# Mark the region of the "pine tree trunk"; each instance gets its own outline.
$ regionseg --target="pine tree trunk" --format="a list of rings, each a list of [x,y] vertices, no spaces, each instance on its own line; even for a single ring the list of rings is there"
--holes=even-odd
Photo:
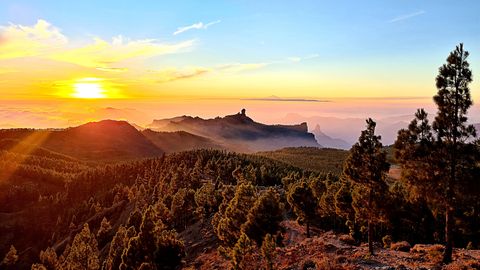
[[[370,255],[374,255],[373,242],[373,233],[372,226],[370,220],[368,222],[368,247]]]
[[[452,232],[454,221],[452,207],[448,204],[445,215],[446,220],[445,231],[445,240],[446,244],[445,245],[445,249],[443,258],[443,262],[447,264],[451,262],[452,261],[453,241],[453,232]]]

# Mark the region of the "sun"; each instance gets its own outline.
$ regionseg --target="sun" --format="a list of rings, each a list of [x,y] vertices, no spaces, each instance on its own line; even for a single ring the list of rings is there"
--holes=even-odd
[[[75,92],[72,93],[72,97],[79,98],[91,99],[102,98],[106,98],[107,96],[106,90],[102,87],[101,79],[95,78],[84,78],[79,80],[75,83],[73,85]]]

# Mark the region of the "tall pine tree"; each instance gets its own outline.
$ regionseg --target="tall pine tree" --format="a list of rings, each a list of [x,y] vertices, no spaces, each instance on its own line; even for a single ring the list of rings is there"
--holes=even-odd
[[[361,132],[358,142],[351,148],[350,153],[345,162],[343,173],[344,177],[356,185],[357,192],[354,195],[353,201],[357,206],[362,204],[362,207],[355,207],[356,216],[367,221],[368,239],[369,253],[374,255],[373,244],[373,230],[372,225],[378,219],[380,210],[377,198],[382,194],[387,193],[387,186],[385,181],[387,173],[389,169],[389,164],[386,159],[386,153],[380,141],[381,137],[375,134],[376,123],[370,118],[366,120],[367,125],[367,129]]]
[[[452,261],[453,239],[453,230],[455,225],[454,214],[457,207],[459,189],[461,189],[462,182],[469,178],[470,171],[475,167],[475,160],[472,156],[472,149],[476,148],[468,141],[476,135],[475,128],[467,123],[467,113],[472,104],[469,87],[472,80],[472,74],[467,60],[469,53],[464,51],[463,44],[459,44],[449,55],[446,63],[439,68],[439,73],[436,79],[437,95],[433,96],[438,109],[437,114],[431,127],[428,122],[426,113],[422,110],[418,111],[408,130],[401,130],[395,144],[397,159],[405,172],[404,177],[424,196],[438,208],[445,210],[445,250],[443,260],[446,264]]]

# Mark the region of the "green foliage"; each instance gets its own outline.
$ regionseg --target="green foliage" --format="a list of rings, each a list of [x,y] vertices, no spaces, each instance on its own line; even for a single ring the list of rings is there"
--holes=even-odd
[[[157,247],[154,254],[155,259],[154,262],[158,270],[173,270],[177,268],[181,263],[182,258],[185,256],[184,246],[183,242],[179,240],[175,232],[170,230],[163,230],[158,237],[157,243]]]
[[[266,270],[272,270],[274,269],[273,264],[274,266],[276,244],[274,239],[271,234],[267,234],[264,239],[261,248],[261,253],[264,260]]]
[[[88,224],[84,224],[82,231],[77,234],[74,239],[69,249],[66,249],[63,255],[65,260],[62,265],[62,269],[78,269],[95,270],[100,268],[99,251],[97,246],[97,242],[94,235],[90,231]]]
[[[299,222],[306,224],[307,237],[310,237],[310,225],[315,218],[317,213],[316,209],[317,209],[318,202],[314,195],[312,190],[306,181],[304,180],[291,185],[288,191],[287,196],[287,200],[293,209],[297,217]]]
[[[396,156],[403,171],[402,178],[417,197],[425,198],[430,204],[433,211],[445,210],[445,237],[446,247],[443,261],[447,263],[452,260],[453,235],[453,229],[455,225],[455,218],[454,214],[457,209],[460,198],[467,198],[477,174],[478,146],[469,141],[476,135],[475,128],[467,123],[467,113],[472,104],[469,87],[472,80],[472,74],[467,60],[469,53],[463,49],[462,43],[447,57],[447,63],[440,67],[436,80],[437,94],[433,97],[438,109],[433,125],[429,124],[426,112],[422,109],[418,110],[408,129],[400,130],[395,144]]]
[[[255,187],[250,183],[243,182],[238,185],[235,191],[235,195],[230,201],[224,212],[218,212],[212,221],[216,233],[219,239],[226,245],[230,247],[234,246],[241,234],[241,226],[246,222],[249,211],[253,206],[257,197]]]
[[[46,251],[41,251],[39,257],[42,264],[46,269],[53,270],[60,269],[60,263],[57,255],[54,249],[50,247],[45,250]]]
[[[280,202],[280,195],[272,188],[270,188],[261,195],[259,197],[255,202],[253,206],[248,213],[247,219],[241,228],[244,233],[259,246],[261,246],[263,240],[267,234],[276,234],[280,227],[280,223],[283,219],[283,207]]]
[[[99,229],[97,232],[97,237],[96,235],[97,240],[100,244],[102,246],[107,242],[108,242],[112,228],[109,221],[104,217],[101,222],[101,224]]]
[[[208,217],[217,211],[222,199],[220,192],[216,189],[214,184],[210,182],[205,182],[195,193],[195,202],[197,206],[197,211],[202,218]]]
[[[341,174],[342,170],[343,164],[348,154],[348,151],[337,149],[324,148],[306,147],[296,147],[294,148],[288,148],[267,152],[260,152],[256,154],[277,160],[278,160],[297,167],[321,173],[333,173],[337,175]]]
[[[105,265],[104,269],[109,270],[119,269],[121,262],[122,253],[127,246],[130,238],[134,236],[135,232],[134,227],[130,227],[128,231],[124,226],[120,226],[117,231],[111,242],[109,252],[105,261]]]
[[[380,141],[380,136],[375,135],[375,131],[376,123],[371,119],[366,119],[367,126],[366,130],[362,131],[358,141],[351,149],[344,166],[343,176],[353,183],[352,201],[352,205],[355,211],[356,220],[365,221],[368,223],[368,232],[369,252],[373,255],[373,230],[370,225],[376,223],[382,220],[384,214],[382,210],[384,196],[387,192],[388,188],[386,181],[386,175],[389,169],[389,165],[386,160],[386,153]]]
[[[13,245],[11,245],[9,250],[4,257],[1,263],[0,262],[0,266],[3,266],[10,267],[16,264],[18,260],[19,256],[18,257],[17,251]]]
[[[250,240],[246,234],[242,233],[238,240],[234,246],[231,252],[231,262],[233,270],[241,270],[252,269],[252,265],[248,264],[252,261],[248,257],[252,254],[253,250],[253,245],[254,243]]]

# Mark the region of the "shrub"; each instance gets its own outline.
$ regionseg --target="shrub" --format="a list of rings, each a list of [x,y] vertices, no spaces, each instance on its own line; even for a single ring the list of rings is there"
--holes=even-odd
[[[391,235],[387,235],[383,237],[382,240],[384,247],[385,248],[390,248],[390,247],[392,243],[392,239]]]

